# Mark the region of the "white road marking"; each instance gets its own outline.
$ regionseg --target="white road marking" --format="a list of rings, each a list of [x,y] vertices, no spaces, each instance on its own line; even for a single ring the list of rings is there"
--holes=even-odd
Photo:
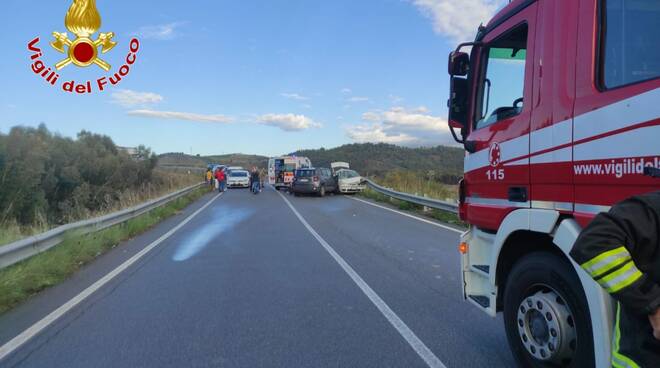
[[[416,216],[384,206],[380,205],[358,198],[350,197],[351,199],[376,207],[390,211],[411,218],[415,219],[422,222],[442,228],[448,230],[461,234],[464,232],[464,231],[444,225]]]
[[[2,346],[0,348],[0,361],[31,339],[84,300],[106,284],[141,258],[185,225],[223,194],[220,193],[173,228],[151,243],[119,266],[91,285],[67,302],[43,318]]]
[[[432,368],[447,368],[438,358],[415,334],[381,298],[327,242],[316,232],[294,207],[288,199],[278,191],[278,193],[299,220],[357,285],[360,289],[377,308],[381,313],[399,333],[426,364]]]

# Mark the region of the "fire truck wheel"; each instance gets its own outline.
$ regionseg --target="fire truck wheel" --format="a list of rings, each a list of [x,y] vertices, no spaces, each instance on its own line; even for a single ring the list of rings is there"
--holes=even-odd
[[[520,367],[594,367],[594,353],[591,320],[587,305],[587,301],[579,279],[571,265],[556,255],[546,252],[535,252],[521,258],[514,266],[507,279],[504,297],[504,322],[508,341],[514,356]]]

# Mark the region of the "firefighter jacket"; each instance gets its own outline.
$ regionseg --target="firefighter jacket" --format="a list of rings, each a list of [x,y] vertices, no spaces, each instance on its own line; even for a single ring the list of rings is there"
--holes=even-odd
[[[660,342],[653,337],[653,331],[647,316],[660,307],[660,191],[632,197],[617,204],[606,213],[601,213],[582,231],[570,253],[573,259],[618,302],[612,345],[612,366],[617,367],[660,367]]]

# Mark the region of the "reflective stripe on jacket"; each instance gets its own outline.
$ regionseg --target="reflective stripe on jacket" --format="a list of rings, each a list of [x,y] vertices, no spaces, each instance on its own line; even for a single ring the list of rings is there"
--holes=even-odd
[[[589,225],[582,231],[570,253],[573,259],[598,283],[619,302],[612,344],[612,365],[616,367],[660,367],[660,342],[654,338],[648,316],[660,306],[660,190],[628,199],[613,206],[609,212],[597,215]]]

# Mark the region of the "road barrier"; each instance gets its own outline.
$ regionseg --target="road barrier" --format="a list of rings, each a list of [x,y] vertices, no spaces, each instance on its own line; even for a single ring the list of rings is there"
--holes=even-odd
[[[85,234],[101,230],[126,221],[136,217],[159,207],[169,202],[189,193],[205,184],[206,183],[199,183],[142,204],[119,211],[95,218],[59,226],[43,233],[19,240],[0,247],[0,269],[7,267],[51,248],[62,242],[67,232],[75,231],[79,234]]]
[[[377,192],[396,199],[424,206],[457,214],[458,212],[458,204],[429,198],[396,191],[392,189],[381,186],[368,179],[365,179],[370,188]]]

